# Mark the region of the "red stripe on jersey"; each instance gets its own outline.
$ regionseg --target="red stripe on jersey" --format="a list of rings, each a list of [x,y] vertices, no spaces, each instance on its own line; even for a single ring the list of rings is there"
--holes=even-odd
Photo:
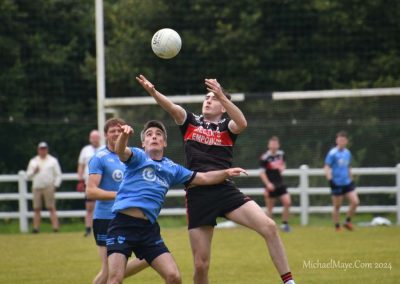
[[[227,130],[222,132],[204,128],[201,126],[196,126],[189,124],[187,128],[186,132],[184,136],[184,141],[190,140],[198,142],[204,144],[208,145],[223,146],[233,146],[233,142]]]

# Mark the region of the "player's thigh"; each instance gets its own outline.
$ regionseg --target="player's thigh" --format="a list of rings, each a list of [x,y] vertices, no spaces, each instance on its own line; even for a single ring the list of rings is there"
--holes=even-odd
[[[267,229],[271,226],[275,226],[275,222],[271,218],[267,217],[261,208],[256,202],[252,201],[248,201],[240,207],[226,214],[227,218],[233,221],[256,231],[262,234]]]
[[[346,195],[345,195],[349,202],[353,204],[358,204],[359,202],[359,198],[357,192],[353,190],[354,191],[349,191],[351,192],[346,193]]]
[[[280,196],[280,200],[283,206],[286,207],[290,206],[291,204],[291,198],[289,194],[287,193],[284,194]]]
[[[151,267],[157,271],[164,279],[168,278],[172,275],[176,277],[180,277],[180,273],[177,265],[174,259],[170,253],[167,252],[160,255],[154,259],[151,263]]]
[[[264,195],[264,200],[267,207],[267,208],[271,208],[274,207],[275,203],[275,198],[268,195],[268,193],[267,193],[265,194]]]
[[[98,253],[102,263],[102,269],[108,270],[108,265],[107,248],[104,246],[98,246]]]
[[[189,230],[189,235],[192,252],[196,260],[197,257],[208,259],[210,258],[211,246],[214,229],[214,227],[210,226],[203,226],[201,227],[193,228]]]
[[[332,195],[331,198],[332,201],[332,205],[336,208],[340,207],[343,201],[343,195]]]
[[[125,269],[127,261],[127,259],[125,255],[121,253],[116,253],[116,252],[109,255],[107,260],[108,262],[108,267],[109,277],[112,279],[118,279],[122,280],[124,277]]]

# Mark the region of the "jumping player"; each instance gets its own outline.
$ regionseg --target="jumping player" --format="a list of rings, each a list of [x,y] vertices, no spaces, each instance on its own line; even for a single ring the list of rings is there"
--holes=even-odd
[[[291,203],[291,199],[286,186],[283,181],[282,173],[286,168],[284,156],[284,152],[280,148],[279,137],[273,136],[268,140],[268,150],[260,157],[260,164],[261,168],[260,177],[265,187],[264,197],[268,216],[272,218],[272,213],[276,198],[279,198],[283,207],[281,229],[286,232],[290,232],[290,227],[288,223],[289,213]]]
[[[351,219],[354,214],[359,203],[359,199],[355,190],[355,186],[352,180],[351,165],[351,152],[346,147],[348,142],[347,133],[343,131],[339,131],[336,136],[336,146],[329,151],[325,159],[325,163],[324,170],[331,189],[333,210],[332,216],[336,231],[341,231],[339,217],[340,213],[340,209],[344,196],[349,200],[349,209],[346,215],[346,220],[343,226],[349,230],[353,230],[353,226],[351,222]]]
[[[133,129],[127,125],[122,125],[120,134],[116,144],[116,151],[121,161],[125,163],[126,167],[123,180],[118,191],[113,209],[117,216],[110,223],[107,239],[107,246],[109,266],[109,283],[122,283],[127,260],[133,251],[138,258],[146,260],[160,275],[167,283],[182,283],[178,267],[160,235],[160,228],[156,220],[159,214],[169,187],[177,184],[194,185],[205,185],[219,183],[227,178],[235,176],[246,172],[240,168],[227,169],[203,173],[191,171],[175,163],[164,156],[164,149],[167,145],[167,135],[165,127],[161,122],[153,120],[146,123],[141,133],[142,149],[127,146],[129,136],[133,134]]]
[[[125,168],[124,164],[120,162],[115,150],[115,143],[121,131],[119,126],[126,124],[122,119],[113,118],[106,121],[104,128],[106,143],[106,147],[101,148],[92,158],[89,163],[89,173],[88,184],[86,190],[87,195],[89,199],[96,200],[94,212],[93,229],[95,240],[98,247],[98,251],[102,262],[101,270],[96,276],[93,281],[94,284],[106,283],[108,276],[108,267],[106,245],[107,230],[111,219],[115,216],[111,210],[116,193],[123,178],[123,173]],[[129,262],[126,270],[125,277],[132,275],[145,268],[147,264],[144,260],[134,259]]]
[[[210,263],[211,245],[216,218],[221,216],[254,230],[264,238],[273,262],[284,283],[294,283],[291,274],[285,252],[274,221],[266,215],[256,203],[239,191],[230,179],[217,185],[209,186],[199,186],[191,190],[187,190],[186,196],[187,204],[189,236],[194,260],[194,283],[208,283],[208,272]],[[142,86],[157,102],[164,110],[168,112],[179,126],[184,139],[185,163],[189,169],[200,172],[230,168],[232,164],[234,143],[237,137],[247,126],[247,122],[243,114],[238,107],[231,102],[229,94],[225,93],[216,79],[205,79],[205,84],[208,92],[203,103],[201,116],[187,111],[156,90],[153,84],[142,75],[135,78]],[[222,117],[226,112],[230,118]]]

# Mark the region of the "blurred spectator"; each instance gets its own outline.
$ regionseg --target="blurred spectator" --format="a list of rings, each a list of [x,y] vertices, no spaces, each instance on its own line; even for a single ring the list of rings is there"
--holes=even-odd
[[[100,134],[98,130],[92,130],[89,135],[89,144],[83,147],[80,153],[78,160],[78,167],[77,171],[78,175],[78,184],[77,182],[76,190],[80,192],[84,192],[85,190],[88,179],[88,164],[90,160],[95,153],[100,147]],[[85,194],[85,207],[86,211],[85,220],[85,231],[84,236],[86,237],[91,234],[93,219],[93,212],[95,204],[94,200],[88,199]]]
[[[33,206],[34,211],[33,228],[33,233],[38,233],[40,228],[42,203],[42,199],[44,199],[45,207],[49,210],[52,227],[54,232],[58,232],[59,228],[59,221],[56,212],[55,193],[55,189],[61,185],[61,169],[58,160],[48,153],[48,144],[45,142],[40,142],[37,149],[38,155],[32,158],[29,163],[27,171],[28,178],[32,180]]]

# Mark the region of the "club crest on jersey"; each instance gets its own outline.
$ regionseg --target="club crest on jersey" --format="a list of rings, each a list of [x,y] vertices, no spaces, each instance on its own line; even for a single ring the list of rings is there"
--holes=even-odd
[[[148,167],[144,169],[142,173],[143,178],[148,181],[154,182],[156,179],[157,178],[154,170],[152,167]]]
[[[119,169],[115,170],[112,174],[112,177],[114,181],[119,182],[121,182],[123,178],[123,172],[120,170]]]

